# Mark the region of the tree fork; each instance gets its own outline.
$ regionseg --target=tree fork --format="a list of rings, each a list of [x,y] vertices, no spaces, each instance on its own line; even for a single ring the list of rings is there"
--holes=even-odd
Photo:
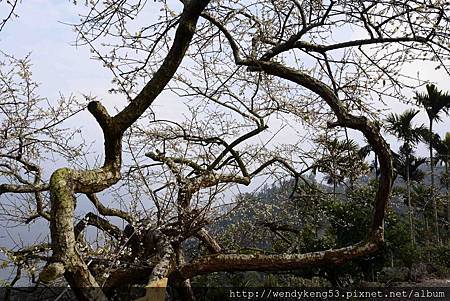
[[[103,131],[105,160],[102,168],[88,171],[80,171],[64,168],[56,170],[52,175],[50,181],[51,220],[50,227],[53,253],[51,262],[44,268],[40,275],[40,279],[45,282],[50,282],[63,275],[72,287],[79,300],[108,300],[77,251],[73,221],[75,193],[82,193],[89,194],[99,192],[117,183],[121,177],[120,173],[122,149],[122,135],[149,107],[171,79],[180,65],[194,34],[199,16],[209,2],[208,0],[194,0],[186,2],[175,36],[173,44],[161,66],[150,81],[144,87],[131,103],[115,116],[111,117],[100,102],[95,101],[88,103],[88,110],[94,117]],[[152,272],[151,282],[158,275],[159,267],[158,264]],[[164,259],[171,261],[169,254],[165,254]],[[99,289],[85,289],[89,287]]]
[[[262,71],[268,74],[279,77],[298,84],[306,88],[320,96],[328,105],[337,117],[337,121],[328,124],[328,127],[336,127],[338,126],[351,128],[360,131],[366,138],[378,157],[380,165],[380,178],[374,204],[374,211],[370,236],[377,236],[380,230],[383,235],[383,221],[385,213],[385,209],[389,199],[391,191],[393,174],[393,167],[391,151],[389,146],[381,135],[378,127],[364,116],[355,116],[349,113],[332,89],[322,82],[307,74],[284,66],[278,63],[261,61],[255,61],[247,60],[239,63],[248,66],[249,71]]]
[[[372,224],[368,237],[365,241],[343,248],[302,254],[286,255],[266,255],[216,254],[203,257],[181,267],[174,273],[174,277],[181,279],[188,279],[194,276],[214,272],[255,270],[260,271],[281,270],[285,271],[308,267],[316,267],[326,265],[340,265],[354,258],[366,255],[377,251],[384,242],[384,223],[385,210],[391,193],[393,172],[393,166],[390,148],[381,135],[378,127],[364,116],[354,116],[349,113],[332,89],[322,82],[306,74],[283,66],[277,63],[262,61],[244,61],[237,57],[236,63],[248,66],[248,71],[261,71],[296,83],[319,95],[330,107],[336,116],[338,121],[327,124],[329,128],[338,126],[351,128],[360,131],[366,138],[379,159],[381,173],[375,200]]]

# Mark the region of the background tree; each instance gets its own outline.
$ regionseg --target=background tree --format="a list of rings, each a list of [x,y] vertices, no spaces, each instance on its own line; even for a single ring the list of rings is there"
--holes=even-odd
[[[429,130],[431,137],[433,134],[433,123],[442,120],[440,115],[443,111],[447,115],[450,108],[450,97],[447,93],[443,93],[437,89],[435,85],[430,84],[426,85],[427,93],[428,94],[416,93],[416,100],[419,105],[423,106],[426,112],[429,119]],[[433,148],[431,141],[429,145],[430,171],[431,169],[431,184],[430,193],[433,206],[434,214],[435,221],[434,222],[436,234],[436,238],[439,244],[440,242],[438,211],[435,196],[434,165]]]
[[[407,201],[409,214],[410,232],[411,244],[414,245],[415,243],[414,224],[413,219],[414,215],[411,200],[411,179],[410,177],[411,173],[410,169],[412,162],[412,155],[413,151],[412,148],[421,140],[421,133],[424,129],[423,126],[414,126],[412,123],[412,119],[420,112],[415,110],[408,110],[399,115],[392,112],[387,118],[386,121],[387,122],[386,129],[404,142],[401,149],[401,153],[404,157],[405,161],[399,169],[405,168],[404,172],[407,190]]]
[[[448,162],[450,146],[450,136],[448,132],[442,139],[438,134],[431,134],[428,132],[423,135],[424,140],[428,142],[427,143],[432,145],[436,152],[435,156],[437,165],[440,161],[444,165],[444,169],[445,169],[444,173],[441,178],[441,183],[445,187],[447,200],[447,227],[449,222],[448,210],[449,206],[448,202],[449,200],[448,177],[448,170],[449,162]]]
[[[330,140],[325,137],[319,137],[318,142],[324,149],[323,155],[315,161],[313,170],[317,170],[326,174],[327,183],[333,185],[333,194],[336,199],[336,189],[338,184],[344,183],[345,179],[349,179],[350,188],[352,189],[355,180],[367,171],[367,167],[359,155],[359,149],[357,143],[352,140],[340,140],[336,138]]]
[[[367,144],[368,145],[365,145],[358,150],[358,154],[362,160],[366,159],[372,151],[372,150],[371,146]],[[375,178],[378,179],[379,174],[378,163],[378,159],[375,153],[374,160],[371,164],[370,167],[371,172],[373,169],[375,173]]]
[[[442,162],[445,168],[445,172],[442,178],[446,192],[447,202],[447,230],[450,230],[450,200],[449,177],[450,153],[450,134],[448,131],[444,138],[440,139],[438,143],[435,147],[437,154],[436,158],[437,162]],[[447,237],[447,242],[450,235],[450,231],[449,234]]]

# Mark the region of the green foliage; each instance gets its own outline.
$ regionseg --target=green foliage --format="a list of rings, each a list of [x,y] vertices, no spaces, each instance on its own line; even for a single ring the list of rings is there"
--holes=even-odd
[[[438,90],[436,86],[432,84],[426,84],[427,93],[419,93],[417,92],[415,97],[417,104],[423,107],[427,113],[430,120],[437,121],[442,121],[441,111],[448,115],[450,108],[450,95],[447,93],[443,93],[442,91]]]
[[[242,207],[234,213],[235,218],[239,217],[239,225],[223,236],[229,239],[235,235],[245,236],[247,240],[235,241],[235,247],[240,245],[239,252],[247,254],[286,252],[289,248],[286,239],[291,240],[295,248],[291,248],[292,252],[303,253],[347,246],[365,239],[371,224],[372,204],[377,188],[377,180],[373,180],[348,190],[338,198],[331,197],[331,195],[318,193],[319,184],[300,185],[291,198],[292,184],[284,183],[280,186],[273,186],[256,195],[246,195],[242,197]],[[275,286],[290,283],[312,283],[310,279],[317,277],[328,280],[333,285],[349,285],[361,280],[372,281],[382,281],[383,269],[391,266],[395,269],[412,269],[419,264],[429,264],[440,275],[447,275],[450,255],[449,248],[437,246],[429,243],[433,235],[431,227],[425,227],[424,218],[431,220],[432,213],[429,205],[427,187],[419,182],[414,183],[411,195],[416,214],[415,232],[418,238],[415,246],[411,246],[408,218],[404,202],[389,207],[386,213],[385,224],[385,246],[376,253],[363,258],[356,259],[340,267],[325,267],[313,269],[304,269],[283,274],[274,274],[269,277],[263,273],[236,274],[225,282],[241,285],[262,286],[269,284]],[[395,186],[393,199],[404,199],[405,187]],[[284,213],[285,220],[269,219],[274,211]],[[273,232],[275,225],[283,225],[277,236]],[[255,245],[259,248],[242,248],[243,245]],[[263,242],[263,237],[270,237],[270,243]],[[268,223],[264,225],[262,221],[263,217]],[[299,220],[299,215],[304,220]]]
[[[327,211],[331,226],[331,232],[336,236],[336,246],[339,247],[346,246],[355,243],[364,239],[370,225],[372,209],[370,202],[373,200],[373,187],[361,187],[348,193],[348,197],[345,201],[337,200],[330,201],[327,205]]]
[[[368,170],[368,165],[364,162],[361,150],[356,142],[350,139],[344,140],[340,140],[336,138],[330,140],[325,136],[320,136],[316,141],[323,150],[323,155],[317,159],[314,165],[314,171],[319,171],[326,174],[327,183],[335,186],[339,183],[344,183],[345,179],[349,179],[351,183],[359,176],[366,173]]]
[[[348,246],[366,239],[372,222],[373,202],[378,185],[376,178],[363,181],[342,170],[351,168],[347,161],[356,161],[354,155],[363,160],[368,150],[349,145],[344,141],[335,140],[323,145],[327,151],[315,162],[316,170],[328,174],[328,179],[332,176],[334,180],[327,183],[334,185],[333,194],[329,193],[329,187],[316,182],[314,176],[308,178],[307,182],[299,182],[295,188],[292,182],[285,182],[265,188],[261,193],[242,195],[239,200],[240,206],[230,217],[235,225],[222,236],[222,243],[246,254],[269,253],[304,253]],[[271,275],[267,278],[265,273],[234,274],[234,278],[226,281],[241,285],[263,286],[269,283],[274,286],[290,283],[305,283],[315,278],[326,279],[333,285],[348,285],[362,280],[371,281],[385,281],[382,276],[384,269],[392,269],[390,273],[410,271],[409,277],[413,277],[413,270],[425,266],[438,275],[449,275],[450,247],[429,243],[435,240],[432,224],[433,218],[429,189],[425,181],[430,179],[424,171],[427,159],[415,157],[412,146],[421,139],[418,133],[424,128],[412,126],[411,121],[418,112],[410,110],[401,115],[391,115],[393,130],[405,141],[398,154],[394,154],[394,163],[397,174],[404,180],[409,171],[411,203],[413,209],[414,229],[416,244],[412,246],[407,206],[407,191],[404,182],[398,181],[394,186],[391,203],[386,213],[385,224],[385,245],[376,253],[366,257],[356,259],[340,267],[324,267]],[[356,179],[355,185],[343,186],[346,178],[352,181]],[[444,205],[438,207],[441,218],[445,217]],[[439,196],[445,204],[446,194]],[[441,176],[445,176],[445,172],[440,169]],[[361,167],[359,177],[364,173]],[[349,153],[353,154],[350,158],[346,157]]]
[[[403,140],[407,145],[413,145],[417,143],[422,139],[420,133],[422,133],[424,129],[424,125],[417,126],[413,126],[412,119],[420,112],[416,110],[410,109],[400,114],[390,113],[386,119],[386,127],[387,131],[393,134],[398,138]]]
[[[418,257],[417,249],[410,244],[409,227],[406,217],[398,214],[391,210],[388,215],[385,224],[385,238],[386,242],[383,251],[385,254],[386,259],[391,260],[394,266],[403,266],[410,267]],[[390,262],[386,262],[385,265],[389,267]]]

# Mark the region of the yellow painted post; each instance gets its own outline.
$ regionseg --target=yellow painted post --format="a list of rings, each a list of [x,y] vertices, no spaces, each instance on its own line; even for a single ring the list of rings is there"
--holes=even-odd
[[[168,279],[169,278],[162,278],[162,279],[154,281],[150,283],[146,286],[147,291],[145,296],[134,301],[165,301],[165,295]]]

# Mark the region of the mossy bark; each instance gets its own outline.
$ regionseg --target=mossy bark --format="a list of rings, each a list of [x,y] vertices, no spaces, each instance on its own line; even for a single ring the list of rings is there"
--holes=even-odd
[[[183,279],[187,279],[197,275],[206,274],[213,272],[240,271],[286,271],[313,267],[335,265],[339,265],[344,263],[351,259],[372,253],[378,249],[383,240],[381,230],[373,238],[366,242],[343,248],[300,254],[267,255],[261,254],[252,255],[244,254],[220,254],[207,256],[197,259],[190,263],[183,266],[176,272],[177,276]]]
[[[105,296],[83,260],[77,250],[74,227],[74,216],[75,194],[79,193],[90,194],[99,192],[117,183],[120,179],[120,174],[122,150],[122,137],[124,132],[146,111],[171,79],[179,66],[193,37],[199,16],[210,0],[194,0],[186,2],[175,36],[174,41],[164,61],[152,78],[130,104],[115,116],[111,117],[101,103],[96,101],[89,103],[88,110],[93,115],[103,131],[105,160],[103,166],[99,169],[83,171],[64,168],[56,170],[52,175],[50,181],[51,220],[50,224],[53,254],[50,263],[45,267],[40,275],[42,281],[49,282],[63,275],[74,290],[79,300],[106,300]],[[172,257],[164,255],[162,260],[167,259],[170,263]],[[155,268],[154,277],[159,269]],[[161,267],[166,265],[161,263]]]

